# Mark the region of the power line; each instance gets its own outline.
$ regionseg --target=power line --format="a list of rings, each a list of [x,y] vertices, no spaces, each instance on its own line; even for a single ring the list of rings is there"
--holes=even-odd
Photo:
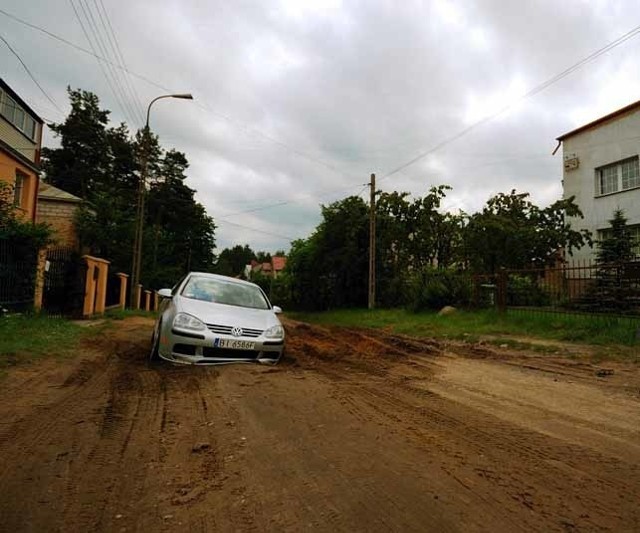
[[[124,109],[121,103],[110,79],[107,74],[104,66],[101,61],[103,60],[96,52],[92,42],[73,1],[74,0],[68,0],[75,14],[77,20],[80,25],[84,35],[91,48],[92,52],[87,52],[96,58],[100,69],[115,99],[115,102],[118,106],[123,116],[125,115]],[[82,4],[80,4],[81,8]]]
[[[106,70],[110,75],[120,100],[121,106],[125,112],[126,120],[132,124],[136,123],[135,122],[128,100],[123,90],[119,79],[114,68],[112,61],[110,60],[108,52],[103,40],[89,4],[86,0],[77,0],[86,19],[90,31],[97,46],[98,50],[102,57],[108,60],[105,62]]]
[[[131,80],[131,77],[127,71],[127,65],[112,24],[110,18],[102,0],[99,0],[99,7],[97,3],[96,4],[99,13],[101,8],[108,25],[109,30],[115,44],[115,48],[119,59],[119,63],[126,75],[124,77],[126,83],[132,95],[141,118],[141,123],[144,124],[145,115],[144,112],[144,107],[141,102],[141,100],[137,91]]]
[[[115,78],[118,79],[121,91],[127,102],[134,118],[137,120],[141,128],[144,123],[144,116],[136,100],[136,96],[127,83],[128,77],[123,71],[123,69],[115,69],[114,67],[113,72]],[[102,26],[102,31],[100,31],[96,22],[96,32],[101,38],[105,50],[109,52],[108,59],[112,57],[119,66],[122,66],[118,54],[116,47],[98,2],[94,0],[95,10],[97,14],[97,18]],[[87,1],[87,8],[91,11],[88,0]],[[103,31],[106,38],[101,35]]]
[[[0,35],[0,38],[13,54],[19,61],[29,76],[43,94],[60,113],[65,114],[61,108],[45,90],[35,77],[31,71],[17,52],[9,43],[4,36]]]
[[[572,65],[559,73],[531,89],[514,101],[508,104],[496,112],[472,124],[449,138],[445,139],[429,149],[422,152],[405,163],[384,175],[379,181],[386,179],[397,173],[443,147],[454,142],[472,131],[482,125],[505,112],[516,104],[541,92],[552,85],[621,44],[634,37],[640,33],[640,25],[631,30]]]
[[[268,135],[253,127],[242,123],[241,122],[213,109],[207,105],[196,100],[195,104],[202,109],[235,126],[247,133],[262,137],[262,138],[314,163],[321,165],[338,174],[344,176],[345,174],[331,164],[305,152],[304,152]],[[92,46],[92,51],[86,49],[37,25],[32,24],[1,9],[0,13],[23,25],[45,34],[50,37],[93,57],[125,72],[157,88],[170,93],[175,91],[125,67],[115,64],[109,60],[98,54]],[[87,39],[91,45],[89,38],[85,32]]]
[[[214,223],[219,224],[217,223],[227,224],[249,230],[255,232],[261,233],[272,236],[285,239],[292,241],[296,240],[296,238],[263,230],[243,225],[226,220],[222,219],[214,219]]]
[[[349,187],[324,191],[322,194],[318,194],[320,191],[308,193],[297,198],[271,204],[256,207],[234,212],[224,216],[228,218],[229,217],[235,216],[243,214],[252,213],[273,208],[300,202],[310,198],[316,198],[337,192],[352,190],[361,186],[359,185]],[[355,196],[359,196],[362,191],[361,191]]]

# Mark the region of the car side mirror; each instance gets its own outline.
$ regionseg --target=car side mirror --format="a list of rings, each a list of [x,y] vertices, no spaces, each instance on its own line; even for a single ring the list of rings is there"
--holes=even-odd
[[[157,293],[161,298],[172,298],[172,294],[171,289],[165,288],[164,289],[160,289]]]
[[[275,314],[280,314],[282,313],[282,309],[278,306],[273,306],[272,309]]]

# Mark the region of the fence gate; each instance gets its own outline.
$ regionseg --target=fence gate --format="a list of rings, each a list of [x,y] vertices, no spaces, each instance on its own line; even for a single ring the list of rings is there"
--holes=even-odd
[[[22,311],[33,307],[37,262],[37,249],[28,249],[23,245],[5,240],[0,240],[0,315],[3,309],[14,311]]]
[[[85,287],[86,266],[74,249],[70,248],[52,248],[47,251],[47,261],[45,268],[43,299],[43,309],[47,314],[57,316],[66,316],[81,315],[83,306]]]

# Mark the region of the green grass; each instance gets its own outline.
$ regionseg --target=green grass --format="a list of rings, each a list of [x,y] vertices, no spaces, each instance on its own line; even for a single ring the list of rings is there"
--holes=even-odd
[[[122,320],[131,317],[139,316],[144,317],[155,318],[157,315],[157,313],[153,311],[136,310],[128,309],[112,309],[105,312],[105,317],[116,320]]]
[[[67,355],[73,352],[82,338],[87,335],[96,333],[93,327],[90,332],[85,328],[71,321],[65,319],[34,315],[11,315],[0,318],[0,373],[8,367],[38,359],[44,356],[53,354],[63,356]]]
[[[365,310],[357,309],[349,309],[315,313],[297,313],[289,314],[293,319],[323,324],[331,324],[353,327],[386,328],[392,332],[414,336],[437,337],[473,341],[485,336],[497,337],[492,342],[512,344],[519,341],[505,339],[501,341],[500,336],[523,336],[556,341],[595,345],[604,347],[613,345],[630,347],[637,346],[636,332],[640,326],[640,319],[630,319],[624,318],[511,311],[501,315],[494,311],[459,311],[451,315],[439,316],[435,313],[417,313],[396,309]]]

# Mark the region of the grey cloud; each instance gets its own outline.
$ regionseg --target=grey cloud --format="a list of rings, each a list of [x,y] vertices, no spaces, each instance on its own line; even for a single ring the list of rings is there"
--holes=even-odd
[[[319,220],[319,206],[358,189],[373,171],[380,177],[423,151],[467,127],[476,118],[562,70],[628,30],[640,14],[640,6],[633,0],[614,2],[595,0],[511,2],[506,0],[448,1],[331,1],[329,10],[317,8],[328,2],[259,1],[217,2],[192,0],[168,2],[104,0],[130,69],[174,90],[194,92],[196,102],[164,102],[153,110],[152,124],[164,145],[185,151],[191,162],[189,182],[213,217],[220,220],[218,242],[221,247],[248,241],[255,249],[283,248],[287,240],[233,226],[221,220],[239,211],[285,201],[291,204],[231,217],[230,221],[280,235],[299,237],[309,233]],[[636,99],[635,85],[613,83],[621,75],[640,85],[636,60],[640,41],[632,40],[451,144],[380,183],[385,191],[395,188],[421,194],[440,182],[454,186],[444,206],[451,209],[477,210],[491,194],[512,189],[527,190],[540,204],[555,200],[561,192],[561,161],[550,155],[556,135]],[[1,17],[3,31],[57,102],[65,103],[65,85],[96,91],[117,122],[123,119],[94,59]],[[4,8],[85,47],[86,42],[68,2],[37,0]],[[5,50],[3,77],[43,115],[59,121],[60,117]],[[143,105],[162,91],[134,78]],[[265,135],[281,141],[286,147],[268,140]]]

